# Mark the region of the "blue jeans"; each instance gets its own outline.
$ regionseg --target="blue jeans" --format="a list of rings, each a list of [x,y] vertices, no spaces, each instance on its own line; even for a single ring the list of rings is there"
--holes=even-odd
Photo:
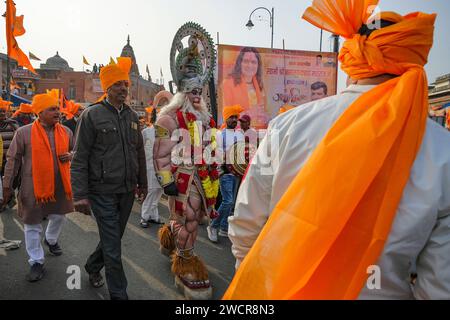
[[[235,202],[235,197],[236,191],[238,184],[238,178],[231,174],[224,174],[220,179],[220,190],[222,197],[222,201],[220,206],[218,210],[219,216],[211,222],[211,228],[220,229],[224,231],[228,231],[228,218],[234,206]]]

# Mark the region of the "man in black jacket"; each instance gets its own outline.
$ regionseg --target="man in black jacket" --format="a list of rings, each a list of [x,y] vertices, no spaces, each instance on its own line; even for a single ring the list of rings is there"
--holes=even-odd
[[[83,113],[77,128],[75,151],[71,169],[71,176],[75,209],[87,215],[91,214],[91,209],[97,221],[100,238],[100,242],[93,254],[88,258],[85,268],[89,275],[90,283],[95,287],[101,287],[104,283],[100,271],[104,267],[109,292],[111,299],[129,299],[126,291],[127,282],[124,272],[121,257],[121,241],[134,201],[135,193],[144,198],[147,192],[146,163],[142,136],[139,130],[139,121],[137,113],[124,103],[128,95],[129,79],[129,71],[132,61],[128,58],[119,58],[118,63],[103,67],[100,76],[103,89],[106,93],[106,98],[100,102],[89,107]]]

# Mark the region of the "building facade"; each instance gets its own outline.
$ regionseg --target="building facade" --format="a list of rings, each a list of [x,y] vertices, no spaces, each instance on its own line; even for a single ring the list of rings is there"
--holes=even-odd
[[[75,71],[63,57],[57,52],[55,56],[49,58],[36,69],[37,75],[35,75],[29,71],[18,67],[14,60],[10,63],[13,82],[16,86],[15,94],[19,95],[26,99],[31,100],[35,94],[45,93],[49,89],[58,89],[62,90],[67,98],[86,105],[96,102],[104,93],[101,86],[98,67],[93,68],[94,72]],[[130,74],[131,85],[128,103],[143,117],[145,114],[145,108],[152,104],[155,96],[159,91],[164,90],[164,87],[145,79],[139,74],[139,70],[133,48],[130,44],[130,38],[128,37],[127,44],[123,47],[121,57],[130,57],[133,62],[132,68]],[[1,63],[1,70],[3,77],[2,81],[3,88],[6,84],[6,55],[0,55]]]
[[[444,126],[450,130],[450,74],[446,74],[437,78],[436,81],[429,86],[429,116],[434,120],[443,126]]]

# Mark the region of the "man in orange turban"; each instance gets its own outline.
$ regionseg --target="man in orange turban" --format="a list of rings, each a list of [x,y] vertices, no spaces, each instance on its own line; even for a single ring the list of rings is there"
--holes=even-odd
[[[3,100],[0,96],[0,134],[2,141],[2,153],[0,162],[1,174],[3,176],[6,160],[6,156],[10,145],[12,141],[16,131],[19,127],[18,123],[12,119],[7,117],[10,110],[12,102]],[[11,198],[7,204],[4,200],[2,207],[1,205],[0,211],[4,211],[6,208],[6,204],[9,208],[13,208],[17,204],[15,194],[13,194]]]
[[[433,41],[435,15],[417,12],[403,16],[388,11],[369,19],[371,9],[379,0],[315,0],[302,17],[320,28],[346,38],[339,56],[342,68],[349,76],[351,85],[339,95],[315,101],[281,115],[273,121],[241,187],[234,216],[230,218],[229,234],[233,243],[232,250],[237,260],[237,272],[225,295],[226,299],[397,299],[448,299],[450,295],[450,195],[450,137],[438,125],[427,119],[428,99],[427,81],[424,69]],[[411,280],[413,274],[418,274],[414,285]]]
[[[225,106],[223,109],[222,116],[223,114],[223,121],[226,122],[227,122],[230,117],[235,116],[238,118],[239,116],[244,110],[241,105],[234,105],[230,106]]]
[[[96,288],[103,286],[104,281],[100,272],[105,266],[105,272],[110,298],[123,300],[128,299],[127,290],[127,282],[122,263],[121,242],[134,201],[136,193],[140,198],[145,198],[147,191],[146,162],[142,135],[139,129],[139,118],[137,113],[125,103],[128,96],[128,89],[130,84],[129,75],[132,62],[130,58],[118,58],[118,62],[102,68],[100,72],[100,80],[105,94],[104,98],[88,108],[83,112],[77,125],[76,136],[75,156],[71,167],[72,184],[74,192],[74,203],[76,210],[87,215],[95,214],[101,241],[87,261],[84,269],[88,272],[91,285]]]
[[[31,282],[39,281],[44,276],[44,251],[41,244],[41,238],[43,231],[41,224],[44,218],[48,217],[49,222],[45,233],[44,242],[52,255],[58,256],[62,254],[62,250],[58,243],[58,240],[66,214],[74,211],[72,200],[72,190],[70,180],[70,162],[72,158],[72,132],[67,128],[59,124],[59,102],[57,92],[51,91],[50,93],[36,95],[33,100],[32,111],[39,116],[38,120],[17,130],[8,151],[7,160],[3,182],[3,198],[6,203],[11,196],[15,179],[19,176],[21,182],[18,199],[19,199],[18,214],[24,223],[25,241],[31,267],[27,280]]]
[[[232,105],[223,108],[223,117],[224,123],[221,138],[223,154],[224,154],[224,162],[221,168],[222,170],[222,174],[220,178],[220,189],[222,197],[222,201],[218,210],[219,216],[210,222],[212,223],[207,227],[208,237],[211,242],[218,243],[218,236],[224,237],[228,237],[228,218],[234,207],[238,187],[240,182],[240,178],[237,173],[233,171],[233,163],[229,163],[235,159],[233,157],[231,160],[229,154],[231,149],[235,147],[238,142],[246,142],[242,130],[236,130],[239,117],[244,110],[240,105]]]
[[[15,121],[19,124],[20,127],[27,125],[31,123],[35,120],[35,117],[32,109],[32,105],[28,104],[22,103],[19,108],[13,115],[11,119]]]
[[[140,226],[143,228],[148,228],[150,223],[159,224],[165,224],[160,217],[158,209],[158,204],[163,192],[163,190],[156,176],[153,159],[153,150],[156,137],[156,133],[154,125],[157,119],[157,108],[149,107],[145,109],[150,115],[149,126],[142,130],[142,134],[145,148],[147,170],[148,192],[147,196],[142,204]]]

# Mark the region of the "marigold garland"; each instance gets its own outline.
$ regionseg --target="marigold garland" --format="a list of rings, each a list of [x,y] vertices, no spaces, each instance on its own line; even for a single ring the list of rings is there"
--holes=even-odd
[[[218,194],[220,186],[219,179],[219,173],[217,169],[217,164],[213,164],[208,166],[202,158],[201,164],[197,166],[197,172],[200,178],[202,185],[205,194],[208,207],[214,207]],[[198,147],[201,145],[200,132],[196,124],[197,119],[195,115],[191,113],[185,113],[186,117],[187,123],[186,122],[187,129],[190,133],[191,143],[194,147]],[[215,121],[211,118],[209,124],[211,128],[211,141],[212,153],[214,154],[217,147],[216,135],[217,131]]]

